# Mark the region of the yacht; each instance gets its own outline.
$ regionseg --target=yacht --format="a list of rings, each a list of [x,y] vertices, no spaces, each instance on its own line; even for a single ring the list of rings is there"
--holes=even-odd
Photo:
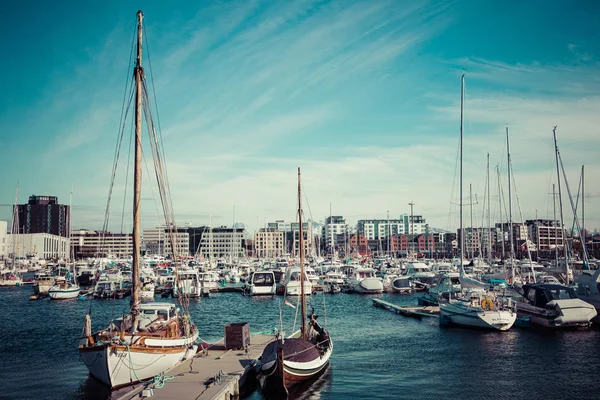
[[[517,303],[517,311],[519,318],[527,320],[533,325],[550,328],[589,327],[591,324],[591,320],[597,316],[597,312],[593,305],[589,304],[578,298],[573,288],[561,285],[551,284],[527,284],[522,287],[523,292],[522,297]]]
[[[434,282],[436,274],[430,270],[430,269],[425,263],[419,262],[407,262],[406,265],[405,276],[411,279],[413,286],[416,290],[423,289],[431,286]]]
[[[462,288],[460,280],[460,274],[457,272],[450,272],[440,276],[436,285],[430,289],[420,297],[418,299],[418,304],[426,306],[437,306],[440,302],[446,302],[453,298],[457,298],[461,292]]]
[[[276,292],[276,286],[274,273],[271,271],[256,271],[251,273],[249,277],[247,282],[244,287],[244,294],[254,296],[257,295],[274,295]]]
[[[358,293],[367,294],[375,294],[383,292],[383,284],[381,280],[375,276],[375,270],[371,268],[360,267],[358,268],[353,268],[351,273],[349,277],[349,282],[354,292]]]
[[[299,296],[301,293],[301,283],[300,279],[301,273],[299,267],[291,267],[287,269],[285,275],[281,280],[279,285],[287,295]],[[304,290],[306,295],[312,294],[313,286],[307,275],[305,274]]]
[[[196,298],[202,296],[202,286],[200,281],[199,272],[194,269],[184,269],[179,271],[178,276],[178,283],[176,287],[175,296],[184,295],[191,298]]]
[[[52,276],[45,272],[39,272],[34,274],[35,283],[33,284],[33,288],[34,294],[43,296],[48,295],[49,289],[55,285],[55,280]]]
[[[69,280],[65,280],[56,284],[49,289],[48,294],[51,299],[56,300],[62,300],[75,299],[79,296],[80,288],[78,284],[74,283]]]

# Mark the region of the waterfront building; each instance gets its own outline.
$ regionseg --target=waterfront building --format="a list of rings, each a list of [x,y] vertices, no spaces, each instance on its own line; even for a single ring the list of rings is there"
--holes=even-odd
[[[236,259],[244,256],[244,228],[230,228],[223,226],[215,228],[206,227],[202,232],[199,246],[196,251],[201,257],[213,259],[222,258]]]
[[[17,205],[17,233],[25,234],[46,233],[57,236],[68,237],[70,228],[70,207],[67,205],[59,204],[57,196],[43,196],[31,195],[28,202],[29,203]]]
[[[365,219],[357,221],[357,229],[360,235],[365,237],[368,240],[378,240],[386,238],[390,235],[406,234],[404,219]]]
[[[6,239],[7,249],[7,256],[10,257],[14,256],[19,257],[36,256],[41,259],[70,259],[70,247],[69,238],[62,236],[54,235],[46,233],[33,233],[31,234],[8,234]]]
[[[277,227],[272,227],[268,228],[262,228],[254,234],[254,247],[255,255],[262,258],[270,258],[279,257],[285,253],[285,232],[277,230]]]
[[[304,255],[310,255],[316,253],[316,249],[313,249],[312,245],[313,243],[313,239],[312,224],[306,222],[302,222]],[[299,251],[300,247],[299,243],[300,235],[299,223],[295,222],[290,224],[291,232],[291,236],[287,238],[290,239],[291,247],[291,254],[299,255]]]
[[[108,257],[125,258],[133,255],[133,241],[132,234],[114,233],[108,231],[79,229],[71,231],[71,243],[72,253],[76,259],[81,259],[91,257]]]
[[[464,235],[465,245],[463,249],[465,253],[464,258],[487,257],[489,251],[494,249],[494,244],[496,240],[496,228],[468,228],[464,228]],[[460,229],[457,230],[458,243],[459,247],[461,238]]]
[[[330,216],[325,218],[325,223],[322,229],[322,247],[327,254],[333,254],[344,250],[349,236],[348,233],[348,227],[343,216]]]
[[[146,249],[146,254],[150,255],[171,256],[173,255],[172,246],[172,242],[174,243],[175,251],[175,255],[179,257],[189,255],[189,242],[190,238],[188,232],[181,232],[173,227],[164,226],[160,226],[155,228],[149,228],[143,229],[143,234],[142,241]]]
[[[7,228],[8,224],[7,221],[0,221],[0,259],[5,258],[6,258],[8,254],[7,243]]]
[[[563,238],[567,235],[561,230],[559,221],[547,219],[536,219],[534,220],[527,220],[525,224],[527,227],[529,236],[534,244],[538,251],[547,251],[557,249],[555,248],[562,249],[563,245]]]

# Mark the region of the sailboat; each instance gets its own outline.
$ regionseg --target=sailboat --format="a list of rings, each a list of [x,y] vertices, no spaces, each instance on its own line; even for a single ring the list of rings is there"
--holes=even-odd
[[[141,229],[140,212],[142,160],[141,156],[142,106],[145,84],[142,66],[142,27],[143,12],[137,11],[137,56],[134,70],[136,107],[135,108],[135,160],[133,202],[133,240],[132,291],[130,312],[112,321],[105,329],[92,333],[90,313],[85,316],[83,332],[79,345],[79,353],[91,376],[113,389],[152,378],[165,372],[195,353],[193,345],[198,336],[198,330],[187,315],[180,315],[174,303],[151,303],[141,304],[140,287]]]
[[[301,195],[301,179],[300,168],[298,168],[298,211],[300,232],[299,237],[299,252],[300,256],[301,286],[300,300],[302,319],[302,326],[300,331],[291,337],[287,338],[280,337],[266,346],[260,358],[261,362],[260,372],[265,378],[263,382],[263,392],[268,396],[279,399],[286,398],[291,388],[316,376],[327,368],[333,349],[333,343],[326,329],[321,327],[313,311],[307,319],[305,300],[304,240],[303,235]]]
[[[467,327],[489,329],[504,331],[510,329],[515,322],[517,316],[510,301],[506,304],[492,292],[488,292],[480,281],[466,276],[463,265],[464,245],[463,216],[463,205],[462,186],[463,182],[462,165],[464,97],[464,73],[461,79],[461,115],[460,138],[460,249],[459,279],[462,287],[468,290],[465,295],[455,300],[450,299],[447,303],[440,303],[440,325],[457,325]]]

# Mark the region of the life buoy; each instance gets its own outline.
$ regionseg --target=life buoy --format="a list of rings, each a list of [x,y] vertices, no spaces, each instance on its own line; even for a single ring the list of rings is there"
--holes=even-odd
[[[488,299],[483,299],[481,303],[481,307],[485,310],[492,310],[493,306],[493,304],[492,300]]]

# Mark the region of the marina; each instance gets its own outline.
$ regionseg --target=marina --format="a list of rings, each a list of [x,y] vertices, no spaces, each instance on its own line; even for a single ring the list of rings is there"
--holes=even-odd
[[[10,38],[5,50],[23,63],[10,62],[10,78],[29,76],[27,91],[10,88],[0,108],[0,127],[10,133],[5,163],[20,166],[0,175],[5,190],[17,178],[15,194],[0,193],[0,321],[0,398],[95,400],[483,399],[600,399],[600,250],[597,138],[588,132],[598,125],[596,77],[600,65],[585,41],[563,26],[563,53],[557,52],[560,34],[544,44],[545,34],[528,41],[489,25],[498,10],[479,10],[479,15],[499,38],[482,42],[493,53],[512,48],[503,61],[483,60],[467,41],[438,34],[454,23],[462,4],[436,2],[406,7],[391,3],[352,2],[245,4],[210,1],[175,11],[150,1],[148,20],[141,9],[127,19],[109,5],[36,9],[23,20],[17,4],[8,6]],[[128,72],[121,103],[116,102],[120,68]],[[474,42],[483,36],[472,23],[463,25]],[[107,140],[107,125],[118,127],[116,144]],[[523,51],[517,59],[516,42],[541,52]],[[574,21],[586,20],[570,5]],[[526,27],[525,38],[543,27]],[[39,81],[39,71],[47,71],[48,83]],[[439,40],[447,44],[421,51]],[[63,188],[71,186],[66,205]]]
[[[600,329],[553,331],[515,328],[503,333],[455,328],[441,328],[436,318],[408,318],[373,306],[373,297],[401,307],[415,307],[417,294],[399,295],[388,293],[380,295],[361,295],[341,293],[328,296],[326,317],[336,348],[329,368],[316,384],[305,392],[304,398],[315,397],[340,399],[370,396],[383,399],[446,398],[448,385],[468,398],[527,399],[537,396],[551,398],[562,392],[579,399],[596,399],[600,386],[596,380],[583,382],[570,376],[583,376],[600,369]],[[49,300],[29,301],[27,297],[32,289],[24,286],[5,290],[1,293],[5,308],[5,323],[0,350],[11,362],[0,364],[0,373],[4,377],[3,394],[6,398],[115,399],[111,392],[91,378],[77,353],[76,346],[81,330],[81,322],[90,305],[89,301],[78,300],[59,302]],[[192,318],[199,323],[200,339],[208,343],[216,343],[224,337],[224,326],[233,322],[249,322],[251,334],[274,331],[271,318],[279,315],[280,297],[244,296],[238,293],[216,293],[212,296],[193,301],[190,308]],[[128,299],[107,300],[92,300],[93,314],[99,319],[117,315],[129,309]],[[477,371],[479,379],[489,383],[483,386],[473,379],[457,379],[455,370]],[[292,333],[294,309],[288,308],[291,312],[284,313],[284,332]],[[177,378],[168,381],[154,393],[166,392]],[[205,380],[198,377],[194,393],[205,388]],[[18,335],[18,326],[30,326],[26,337]],[[249,399],[261,400],[262,396],[258,389],[248,395]],[[31,348],[39,349],[35,361],[31,357]],[[61,337],[70,338],[67,342],[54,345]],[[482,357],[493,362],[482,368]],[[365,377],[365,368],[372,368],[369,378]],[[548,375],[565,377],[560,379],[547,379]],[[533,375],[532,369],[544,372]],[[35,380],[30,379],[31,374],[37,375]],[[313,306],[319,307],[320,299]]]

